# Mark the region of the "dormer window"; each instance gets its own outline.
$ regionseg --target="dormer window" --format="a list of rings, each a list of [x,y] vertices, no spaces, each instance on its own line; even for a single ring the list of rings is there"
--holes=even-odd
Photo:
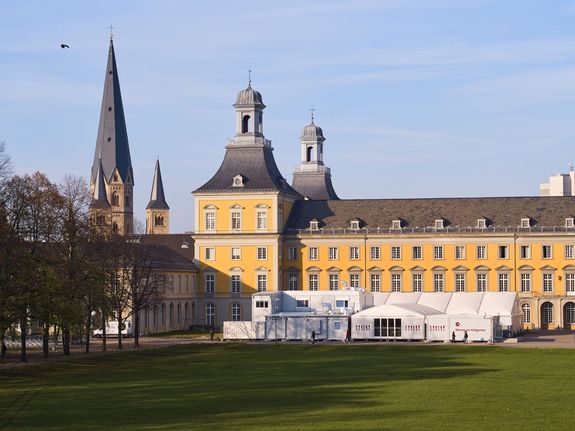
[[[395,230],[400,230],[402,227],[402,220],[398,219],[396,219],[392,221],[392,229]]]
[[[436,219],[435,222],[434,227],[435,225],[435,229],[444,229],[444,220],[442,219]]]
[[[571,228],[575,227],[575,219],[572,217],[567,217],[565,220],[565,227],[567,228]]]
[[[531,226],[531,219],[529,218],[522,218],[520,222],[520,227],[523,228],[530,228]]]
[[[241,175],[235,175],[237,176],[233,177],[233,187],[243,187],[244,185],[244,177]]]
[[[317,220],[311,220],[309,229],[313,231],[318,230],[319,228],[319,221]]]
[[[350,229],[353,230],[359,230],[360,228],[360,224],[359,220],[351,220],[350,225]]]
[[[478,219],[477,220],[477,228],[483,229],[487,227],[487,220],[484,218],[480,218]]]

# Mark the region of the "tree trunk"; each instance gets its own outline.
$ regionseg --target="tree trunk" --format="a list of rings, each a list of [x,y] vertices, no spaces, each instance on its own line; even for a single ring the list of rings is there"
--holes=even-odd
[[[134,339],[134,347],[136,348],[140,347],[139,341],[140,323],[140,317],[139,312],[135,312],[134,319],[134,329],[133,333]]]
[[[123,350],[123,338],[122,330],[123,318],[122,320],[119,316],[118,318],[118,350]],[[117,314],[120,316],[120,313]]]
[[[23,317],[20,323],[20,328],[21,334],[20,333],[21,342],[21,359],[20,357],[21,362],[26,362],[27,360],[26,342],[27,338],[27,322],[26,317]]]
[[[49,356],[49,324],[46,320],[43,325],[43,355],[46,360]]]
[[[70,346],[70,332],[68,326],[64,326],[63,329],[63,352],[64,356],[69,356],[71,355]]]
[[[86,322],[86,338],[85,353],[90,353],[90,340],[91,334],[92,320],[91,313],[88,313],[87,319]]]
[[[106,319],[105,314],[102,310],[102,351],[106,352],[107,350],[107,340],[106,323]]]

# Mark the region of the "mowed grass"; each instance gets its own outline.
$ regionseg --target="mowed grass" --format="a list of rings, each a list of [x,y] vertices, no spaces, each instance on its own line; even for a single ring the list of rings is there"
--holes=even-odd
[[[7,430],[295,430],[567,430],[575,429],[573,409],[575,390],[575,350],[512,349],[486,346],[416,345],[383,345],[219,344],[187,345],[153,350],[112,354],[46,366],[42,365],[0,371],[0,430]]]

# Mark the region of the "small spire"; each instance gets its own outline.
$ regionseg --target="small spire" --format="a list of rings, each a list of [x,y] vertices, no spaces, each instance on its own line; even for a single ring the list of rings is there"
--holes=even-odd
[[[146,209],[170,209],[166,201],[160,167],[159,157],[156,162],[149,203]]]
[[[252,74],[251,66],[248,66],[248,73],[249,81],[248,85],[250,88],[251,84],[251,72]]]
[[[109,26],[110,32],[110,41],[113,41],[113,27],[114,29],[113,25],[111,25]]]

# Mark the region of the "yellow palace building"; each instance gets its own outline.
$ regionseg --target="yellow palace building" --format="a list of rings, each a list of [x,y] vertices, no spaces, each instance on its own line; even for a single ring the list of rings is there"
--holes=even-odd
[[[332,185],[330,170],[323,163],[324,132],[312,121],[301,133],[301,164],[294,173],[291,185],[280,173],[275,162],[271,142],[263,136],[263,97],[250,84],[236,98],[236,135],[227,143],[223,162],[212,178],[193,192],[195,199],[195,231],[193,235],[195,259],[200,271],[197,295],[198,320],[219,325],[226,320],[249,320],[251,316],[251,294],[260,291],[298,290],[325,291],[362,287],[369,292],[455,292],[509,291],[518,293],[525,328],[571,327],[575,322],[575,199],[568,197],[454,198],[412,199],[339,199]]]

